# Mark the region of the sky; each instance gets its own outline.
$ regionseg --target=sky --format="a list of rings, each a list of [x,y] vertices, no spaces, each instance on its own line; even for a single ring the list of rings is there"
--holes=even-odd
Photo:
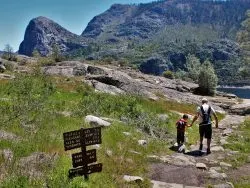
[[[0,0],[0,50],[3,50],[6,44],[10,44],[16,52],[18,49],[20,44],[24,37],[25,30],[30,20],[36,17],[40,16],[44,16],[49,18],[56,22],[68,30],[76,34],[80,35],[86,27],[89,21],[95,16],[103,12],[108,9],[111,5],[116,3],[125,4],[142,3],[146,3],[154,0]]]

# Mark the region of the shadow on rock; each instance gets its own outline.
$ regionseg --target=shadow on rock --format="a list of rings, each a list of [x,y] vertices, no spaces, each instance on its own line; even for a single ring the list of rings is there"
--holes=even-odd
[[[178,152],[179,147],[178,146],[174,146],[174,145],[169,148],[169,149],[173,151]]]
[[[190,151],[185,153],[185,155],[188,155],[196,157],[200,157],[204,155],[205,153],[205,152],[198,150],[193,150],[195,151]]]

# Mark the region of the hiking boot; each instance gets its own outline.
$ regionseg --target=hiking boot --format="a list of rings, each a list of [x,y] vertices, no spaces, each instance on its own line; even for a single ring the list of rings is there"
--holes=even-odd
[[[207,148],[207,155],[211,154],[211,152],[209,148]]]
[[[203,144],[200,144],[199,149],[201,152],[203,148]]]

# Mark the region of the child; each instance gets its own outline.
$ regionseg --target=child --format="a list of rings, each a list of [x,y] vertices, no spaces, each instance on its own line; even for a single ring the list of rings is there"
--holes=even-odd
[[[185,140],[185,130],[187,126],[188,128],[188,121],[187,123],[188,117],[188,115],[184,114],[182,119],[178,120],[176,124],[177,132],[177,142],[179,150],[178,151],[180,152],[184,150],[185,148],[184,142]]]

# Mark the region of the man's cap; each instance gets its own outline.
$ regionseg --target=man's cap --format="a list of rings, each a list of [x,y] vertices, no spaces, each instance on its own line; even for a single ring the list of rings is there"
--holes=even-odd
[[[201,102],[202,100],[202,103],[208,102],[207,98],[202,98]]]

